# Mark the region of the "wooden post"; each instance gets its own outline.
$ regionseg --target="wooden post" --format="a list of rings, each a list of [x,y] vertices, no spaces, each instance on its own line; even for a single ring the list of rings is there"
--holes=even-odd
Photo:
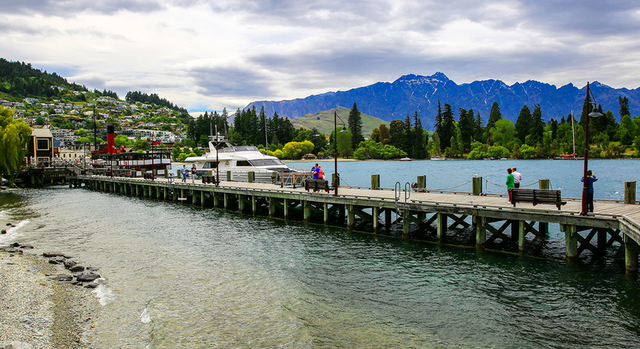
[[[391,225],[392,216],[392,212],[389,208],[385,209],[385,229],[387,233],[390,231]]]
[[[473,177],[472,182],[472,194],[477,196],[481,195],[483,190],[482,186],[482,182],[483,178],[481,177],[475,176],[477,177]]]
[[[519,251],[522,253],[524,250],[524,245],[526,240],[525,238],[526,234],[525,227],[525,221],[520,220],[522,221],[518,221],[518,243]]]
[[[201,191],[200,194],[200,206],[203,207],[204,207],[205,199],[205,191]]]
[[[548,179],[539,179],[539,189],[549,189],[550,185],[550,180]]]
[[[380,188],[380,175],[378,174],[374,174],[372,175],[371,176],[371,190],[379,190]]]
[[[323,220],[325,225],[329,223],[329,214],[328,205],[325,201],[325,203],[323,203]]]
[[[577,240],[576,236],[577,230],[575,225],[565,225],[561,225],[561,229],[565,234],[566,256],[567,260],[576,260],[578,256]]]
[[[379,213],[379,208],[378,206],[374,206],[373,208],[372,206],[373,231],[376,235],[379,231],[379,223],[378,219]]]
[[[486,241],[486,227],[487,221],[486,217],[476,216],[474,216],[475,223],[476,227],[476,247],[482,249],[485,247]]]
[[[544,234],[545,238],[547,236],[549,229],[549,223],[543,222],[539,222],[538,225],[538,229],[540,233],[540,234]],[[539,189],[545,189],[545,190],[550,188],[550,180],[548,179],[540,179],[539,182]]]
[[[603,229],[604,228],[599,228],[597,231],[597,249],[600,254],[604,256],[606,254],[607,236],[607,230]]]
[[[625,268],[627,273],[636,273],[638,270],[638,244],[632,239],[625,235],[624,234],[625,256]]]
[[[437,213],[437,238],[438,242],[441,242],[446,232],[447,226],[447,222],[448,216],[445,214],[441,213]]]
[[[624,200],[625,204],[635,204],[636,198],[636,182],[634,181],[625,181],[625,189]]]
[[[230,194],[224,193],[224,197],[223,201],[224,199],[223,205],[225,209],[227,209],[229,205],[229,199],[228,195]]]
[[[241,194],[237,194],[238,207],[238,211],[241,213],[243,213],[245,208],[245,199]]]
[[[426,189],[426,175],[420,175],[422,176],[417,176],[417,191],[424,192]]]
[[[305,222],[308,222],[310,220],[312,211],[310,202],[308,200],[304,200],[303,203],[303,213],[304,217],[303,218]]]
[[[277,199],[273,197],[269,197],[269,216],[274,217],[276,214]]]
[[[346,205],[347,213],[347,228],[349,229],[353,229],[355,225],[355,214],[354,205]]]
[[[251,198],[252,211],[252,215],[255,215],[257,211],[257,200],[255,195],[252,195]]]
[[[288,219],[289,207],[289,200],[285,198],[283,202],[284,203],[283,208],[284,210],[283,217],[285,220]]]
[[[404,239],[408,239],[410,234],[410,226],[411,222],[409,218],[411,214],[409,210],[405,209],[403,212],[403,231],[402,238]]]

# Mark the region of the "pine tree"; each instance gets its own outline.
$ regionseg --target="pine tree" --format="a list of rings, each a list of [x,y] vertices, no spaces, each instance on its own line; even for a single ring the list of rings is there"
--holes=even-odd
[[[534,108],[532,115],[532,127],[529,131],[532,143],[531,146],[534,146],[543,141],[543,135],[545,124],[542,118],[542,114],[540,105],[538,103]]]
[[[487,127],[486,125],[487,130],[491,129],[491,128],[495,127],[495,122],[496,122],[502,118],[500,108],[498,103],[494,102],[492,105],[490,112],[489,118],[487,122]]]
[[[523,143],[525,143],[527,135],[530,133],[533,127],[533,119],[532,115],[528,106],[524,105],[521,110],[516,122],[515,126],[516,134],[517,138]],[[536,146],[533,143],[532,146]]]
[[[461,108],[459,110],[459,117],[458,126],[460,130],[460,134],[463,146],[463,152],[470,151],[472,141],[474,137],[474,123],[473,112],[471,109],[468,113],[465,109]]]
[[[426,158],[427,154],[426,147],[427,141],[424,130],[422,126],[420,118],[419,119],[417,110],[414,115],[413,143],[413,147],[412,151],[413,153],[413,157],[417,159],[422,159]]]
[[[357,104],[354,102],[348,118],[348,126],[351,132],[352,136],[352,149],[357,149],[358,145],[364,140],[362,133],[362,121],[361,114],[357,107]]]
[[[625,96],[626,97],[619,96],[619,100],[618,98],[619,104],[619,109],[620,117],[627,115],[631,116],[630,115],[629,103],[629,99]]]
[[[436,132],[439,134],[439,138],[441,143],[441,149],[445,149],[451,147],[451,137],[453,136],[454,128],[454,122],[455,122],[451,105],[445,103],[444,108],[441,114],[441,124],[439,128]]]
[[[413,157],[414,156],[413,151],[413,132],[411,123],[411,119],[409,115],[407,115],[405,119],[403,131],[403,138],[402,147],[401,149],[405,151],[409,157]]]

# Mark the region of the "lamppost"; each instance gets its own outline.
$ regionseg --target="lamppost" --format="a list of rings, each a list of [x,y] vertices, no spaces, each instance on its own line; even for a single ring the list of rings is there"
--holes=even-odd
[[[588,107],[586,108],[592,109],[589,107],[593,104],[592,111],[586,115],[585,132],[585,140],[584,163],[583,178],[582,201],[582,209],[580,215],[586,216],[588,211],[588,180],[587,176],[588,168],[588,161],[589,139],[589,117],[598,117],[603,115],[595,109],[597,104],[590,89],[589,81],[587,84],[587,94],[585,99],[585,103]],[[591,98],[593,98],[593,102],[591,102]]]
[[[216,151],[216,182],[215,186],[218,187],[219,185],[220,180],[219,179],[219,165],[218,146],[219,137],[217,125],[216,126],[216,142],[214,146],[214,147]]]
[[[338,140],[337,129],[337,120],[339,117],[342,123],[343,127],[341,133],[349,132],[346,129],[344,121],[337,115],[337,111],[334,111],[334,167],[335,165],[334,174],[334,196],[338,195],[339,180],[338,167],[338,151],[337,144]]]
[[[268,141],[267,124],[267,118],[265,114],[265,126],[264,124],[265,132],[265,143],[266,155],[269,155],[268,150]]]

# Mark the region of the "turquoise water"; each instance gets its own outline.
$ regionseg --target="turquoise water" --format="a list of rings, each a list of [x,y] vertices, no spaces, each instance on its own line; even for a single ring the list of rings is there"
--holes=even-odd
[[[92,347],[101,348],[629,348],[640,347],[640,284],[635,277],[627,277],[617,263],[568,263],[498,253],[385,238],[333,228],[240,215],[225,211],[61,187],[0,193],[0,224],[20,223],[0,239],[0,245],[15,241],[34,244],[39,252],[55,250],[74,255],[79,263],[97,267],[105,282],[93,294],[102,305],[93,320]],[[408,180],[420,174],[428,174],[435,185],[438,172],[466,180],[473,169],[481,169],[483,177],[493,169],[497,181],[504,162],[479,162],[441,161],[443,169],[432,167],[436,162],[411,162],[409,166],[425,167],[426,173],[406,173],[407,166],[393,174]],[[345,163],[343,175],[347,181],[368,181],[372,172],[391,179],[395,163],[388,162]],[[615,176],[604,173],[607,166],[630,171],[624,165],[639,162],[614,161],[598,170],[596,161],[592,167],[603,183],[598,188],[602,194]],[[546,162],[518,162],[528,183]],[[549,161],[557,173],[562,165]],[[360,167],[361,174],[346,179]],[[562,180],[551,178],[552,184]]]

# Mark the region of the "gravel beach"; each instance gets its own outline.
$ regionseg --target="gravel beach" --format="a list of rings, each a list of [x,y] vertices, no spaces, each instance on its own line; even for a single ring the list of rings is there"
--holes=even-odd
[[[99,302],[92,294],[90,289],[54,280],[50,277],[64,272],[64,266],[49,264],[47,259],[36,255],[13,253],[0,250],[0,349],[9,348],[57,348],[92,348],[88,337],[92,327],[92,320],[99,308]]]

